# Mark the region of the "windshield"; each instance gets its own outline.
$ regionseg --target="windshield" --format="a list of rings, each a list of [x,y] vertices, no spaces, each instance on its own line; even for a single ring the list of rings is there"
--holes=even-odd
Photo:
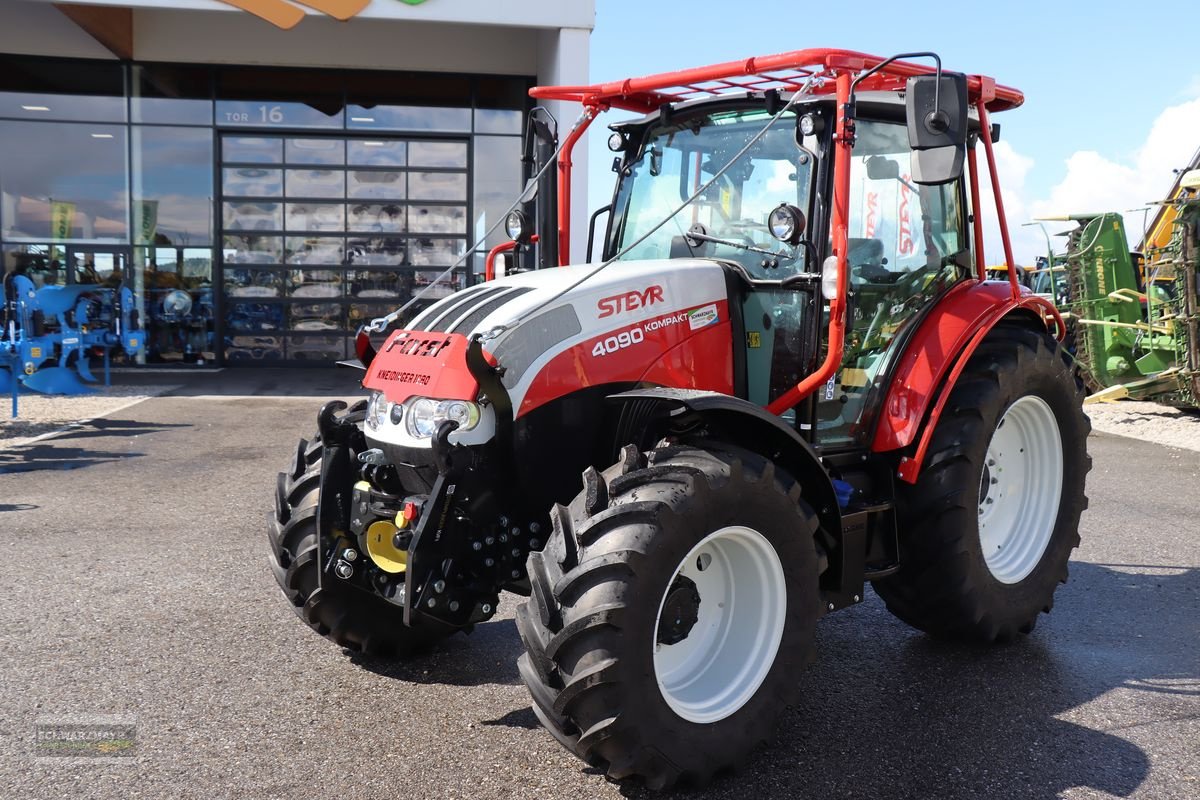
[[[767,216],[780,203],[794,204],[808,216],[814,157],[796,143],[796,118],[789,111],[734,164],[713,185],[625,256],[631,260],[696,256],[720,258],[740,262],[754,279],[779,280],[805,269],[806,249],[778,242],[767,230]],[[637,160],[630,164],[618,190],[611,252],[617,252],[645,235],[716,174],[772,117],[763,109],[721,112],[651,129]],[[707,235],[722,242],[688,242],[684,233],[699,223]],[[746,245],[783,254],[776,266],[764,266],[764,254],[745,250]]]

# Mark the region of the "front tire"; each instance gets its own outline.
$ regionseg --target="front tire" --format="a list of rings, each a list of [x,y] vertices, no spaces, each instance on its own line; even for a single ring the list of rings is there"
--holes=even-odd
[[[527,650],[518,663],[539,718],[562,745],[616,779],[638,776],[655,789],[683,780],[702,785],[718,770],[738,766],[756,745],[770,738],[775,718],[796,695],[796,674],[812,659],[815,624],[820,614],[815,517],[794,481],[758,455],[717,444],[712,451],[680,445],[650,452],[648,461],[631,446],[625,449],[621,463],[601,473],[586,471],[584,491],[567,507],[555,507],[553,533],[544,552],[529,555],[532,597],[517,610],[517,625]]]
[[[953,388],[932,439],[924,468],[915,485],[900,484],[897,490],[901,570],[873,584],[893,614],[916,628],[938,636],[991,642],[1008,640],[1032,631],[1040,613],[1050,611],[1057,586],[1067,580],[1069,554],[1080,542],[1078,529],[1081,512],[1086,508],[1085,478],[1091,464],[1085,448],[1090,425],[1082,410],[1083,385],[1058,343],[1046,333],[1003,322],[985,338]]]
[[[274,513],[268,532],[270,565],[280,587],[302,620],[320,635],[353,652],[378,657],[405,657],[421,651],[456,631],[421,619],[412,627],[404,625],[402,608],[358,589],[337,584],[330,577],[322,587],[318,574],[321,557],[317,512],[323,449],[319,434],[310,442],[301,438],[290,470],[278,474]]]

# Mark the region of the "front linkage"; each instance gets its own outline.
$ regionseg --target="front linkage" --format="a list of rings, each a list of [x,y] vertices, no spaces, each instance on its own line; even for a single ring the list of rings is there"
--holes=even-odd
[[[443,422],[432,439],[432,457],[438,473],[428,493],[408,493],[396,470],[381,451],[369,448],[360,426],[366,414],[362,407],[338,417],[346,405],[338,400],[325,405],[318,414],[318,425],[324,446],[317,515],[322,546],[320,580],[323,587],[335,584],[374,594],[403,609],[403,622],[411,627],[423,616],[454,629],[466,629],[495,615],[501,589],[528,596],[527,556],[544,545],[545,515],[520,508],[510,485],[512,404],[500,380],[502,370],[488,364],[477,336],[468,349],[466,365],[479,383],[484,400],[494,406],[498,434],[485,446],[452,445],[448,438],[458,425],[451,421]]]

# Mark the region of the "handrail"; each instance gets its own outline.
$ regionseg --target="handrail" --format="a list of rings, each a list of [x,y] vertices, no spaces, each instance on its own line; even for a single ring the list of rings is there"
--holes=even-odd
[[[513,240],[509,240],[498,245],[491,249],[488,253],[485,260],[485,282],[489,282],[495,279],[494,268],[494,262],[496,257],[500,254],[514,250],[518,243]],[[530,238],[530,243],[536,243],[539,238],[537,234],[533,234]]]

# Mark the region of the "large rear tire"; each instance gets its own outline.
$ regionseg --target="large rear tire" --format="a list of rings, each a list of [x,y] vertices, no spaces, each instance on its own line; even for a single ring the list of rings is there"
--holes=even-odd
[[[327,581],[323,588],[319,581],[320,548],[317,509],[323,448],[319,434],[311,442],[300,439],[291,469],[278,475],[274,514],[268,532],[270,564],[279,585],[301,619],[320,635],[353,652],[379,657],[404,657],[421,651],[455,632],[453,628],[435,626],[424,620],[412,627],[404,625],[402,608],[360,590]]]
[[[797,694],[797,673],[812,659],[815,624],[820,614],[815,517],[793,480],[756,455],[719,444],[710,449],[680,445],[651,451],[648,461],[632,446],[625,449],[621,463],[601,473],[591,469],[584,473],[585,490],[567,507],[555,506],[554,530],[544,552],[529,555],[532,598],[517,609],[517,625],[526,649],[517,666],[532,695],[534,712],[560,743],[613,778],[639,777],[653,789],[681,781],[702,785],[718,770],[735,767],[771,735],[776,716]]]
[[[890,611],[905,622],[933,635],[990,642],[1009,640],[1032,631],[1040,613],[1050,611],[1057,586],[1067,580],[1069,554],[1079,543],[1079,517],[1087,505],[1084,479],[1092,464],[1085,448],[1090,425],[1082,410],[1083,383],[1056,341],[1048,334],[1012,324],[1001,324],[988,335],[971,358],[952,391],[935,431],[923,469],[915,485],[899,484],[897,505],[900,528],[900,571],[874,584]]]

